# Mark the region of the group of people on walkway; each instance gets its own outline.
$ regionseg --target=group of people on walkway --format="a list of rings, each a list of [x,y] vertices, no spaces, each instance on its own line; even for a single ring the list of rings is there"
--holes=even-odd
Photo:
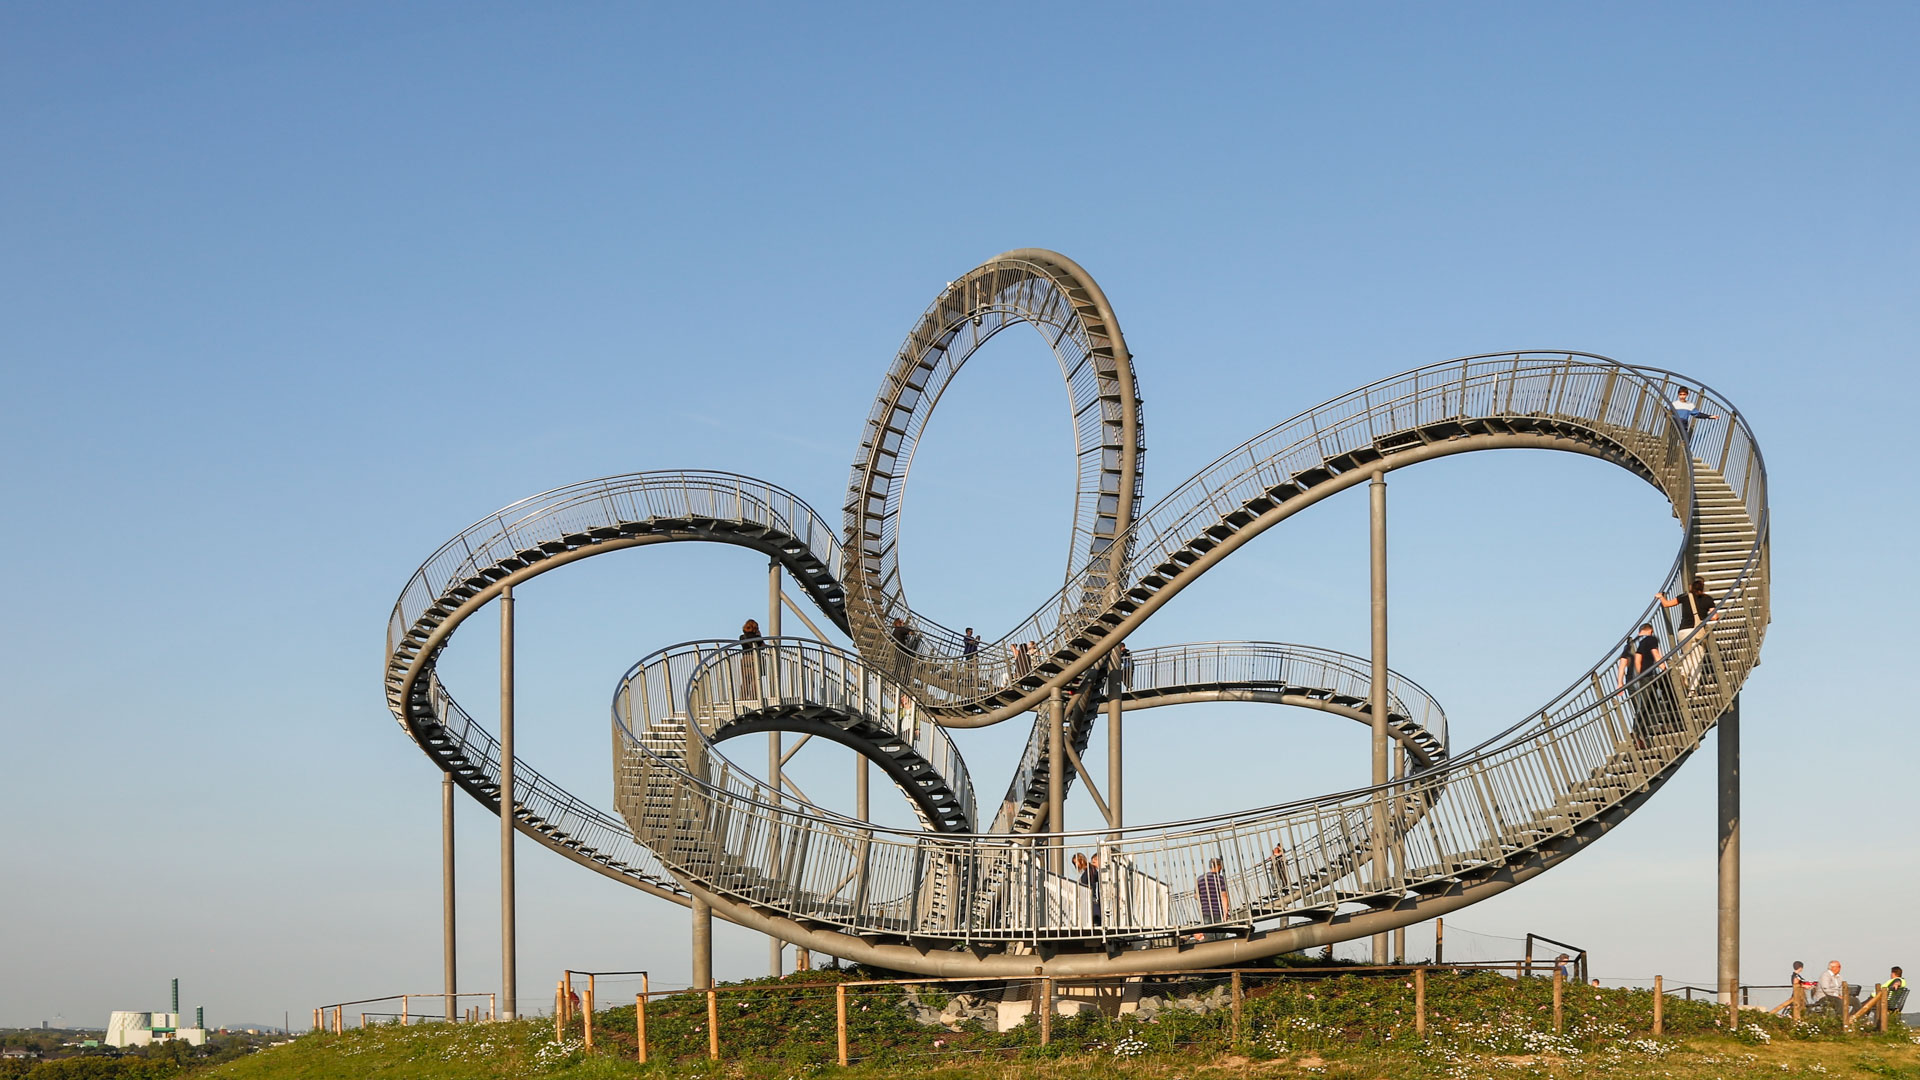
[[[1671,669],[1677,670],[1686,695],[1697,694],[1713,673],[1709,663],[1711,636],[1708,625],[1714,620],[1717,604],[1702,577],[1694,576],[1684,594],[1672,597],[1663,591],[1654,594],[1660,608],[1681,608],[1679,625],[1673,632],[1678,657],[1669,658],[1662,649],[1651,622],[1641,624],[1635,634],[1627,640],[1616,664],[1617,684],[1622,693],[1632,687],[1633,731],[1636,746],[1644,749],[1648,736],[1678,729],[1681,706],[1671,679],[1642,679],[1646,675]]]

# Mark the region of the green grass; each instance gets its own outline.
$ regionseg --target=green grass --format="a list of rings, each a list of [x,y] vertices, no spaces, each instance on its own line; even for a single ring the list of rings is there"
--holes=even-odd
[[[1492,976],[1435,976],[1428,984],[1429,1034],[1424,1042],[1414,1036],[1412,988],[1403,980],[1343,976],[1310,982],[1266,982],[1249,972],[1242,1041],[1234,1045],[1228,1011],[1159,1013],[1152,1021],[1091,1015],[1056,1020],[1051,1045],[1042,1048],[1030,1023],[1007,1033],[925,1027],[914,1022],[898,987],[850,988],[849,1034],[855,1065],[836,1068],[833,988],[803,986],[848,977],[817,971],[808,976],[754,982],[750,991],[719,995],[722,1062],[708,1062],[705,996],[657,999],[648,1008],[649,1066],[636,1064],[632,1005],[596,1014],[594,1053],[583,1049],[577,1022],[566,1043],[555,1045],[552,1020],[464,1026],[384,1026],[336,1035],[318,1034],[195,1075],[224,1080],[500,1080],[506,1078],[714,1077],[730,1080],[803,1080],[818,1075],[844,1075],[850,1080],[1089,1080],[1120,1076],[1180,1080],[1310,1076],[1370,1078],[1567,1077],[1678,1077],[1878,1076],[1920,1078],[1920,1047],[1906,1033],[1841,1035],[1823,1027],[1746,1014],[1741,1032],[1729,1034],[1713,1005],[1668,1000],[1666,1038],[1648,1035],[1652,996],[1643,992],[1568,987],[1565,1031],[1552,1033],[1550,986]]]

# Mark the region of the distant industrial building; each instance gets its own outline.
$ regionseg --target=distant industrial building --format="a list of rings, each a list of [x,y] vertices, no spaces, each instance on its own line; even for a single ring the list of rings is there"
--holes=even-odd
[[[177,978],[172,980],[171,1012],[157,1012],[114,1011],[110,1015],[104,1042],[109,1046],[120,1048],[148,1046],[154,1043],[178,1040],[197,1047],[205,1044],[208,1034],[204,1024],[204,1006],[196,1007],[194,1026],[182,1028],[179,1007],[179,982]]]

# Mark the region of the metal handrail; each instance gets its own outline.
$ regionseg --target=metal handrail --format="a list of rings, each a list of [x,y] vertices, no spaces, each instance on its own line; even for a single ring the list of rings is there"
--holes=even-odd
[[[1160,554],[1193,547],[1212,514],[1240,499],[1241,514],[1271,486],[1315,487],[1362,451],[1391,467],[1393,455],[1451,420],[1536,421],[1568,435],[1599,441],[1666,492],[1686,524],[1686,540],[1665,581],[1672,593],[1711,539],[1722,562],[1701,571],[1722,599],[1710,625],[1680,640],[1661,618],[1651,618],[1671,662],[1625,688],[1611,688],[1612,651],[1550,704],[1435,771],[1385,785],[1190,822],[1026,839],[939,836],[807,820],[806,807],[757,805],[753,786],[722,764],[719,777],[696,776],[633,739],[619,744],[621,784],[636,776],[680,809],[688,837],[633,826],[666,867],[742,903],[850,928],[980,942],[1137,937],[1270,919],[1456,878],[1465,867],[1493,865],[1571,834],[1582,822],[1631,806],[1690,751],[1727,706],[1756,660],[1768,618],[1766,474],[1743,416],[1696,424],[1690,450],[1665,401],[1675,376],[1570,354],[1504,354],[1428,366],[1363,389],[1360,407],[1344,418],[1327,406],[1309,413],[1312,453],[1270,431],[1175,493],[1134,527],[1152,542],[1134,553],[1130,568],[1153,569]],[[396,605],[389,634],[389,689],[398,719],[413,724],[405,688],[424,678],[434,717],[462,720],[454,747],[477,750],[484,769],[498,750],[445,693],[432,672],[432,626],[464,603],[459,591],[480,571],[593,542],[590,533],[656,517],[745,523],[798,542],[793,551],[831,568],[839,541],[803,503],[772,485],[716,472],[608,478],[524,501],[473,526],[424,565]],[[1097,846],[1156,899],[1092,932],[1076,914],[1035,898],[1073,891],[1040,871],[1049,848]],[[1382,798],[1424,814],[1396,813],[1406,858],[1395,865],[1354,855],[1372,809]],[[713,877],[715,865],[741,869],[747,839],[781,843],[783,879],[745,886]],[[986,686],[1004,657],[979,656],[980,683],[924,684],[922,659],[907,666],[922,708],[950,711],[968,706],[952,688]],[[1204,911],[1200,891],[1180,885],[1216,854],[1224,860],[1232,911]],[[1058,649],[1079,628],[1056,621],[1047,639],[1067,668],[1040,681],[1041,689],[1076,678],[1101,648]],[[1285,843],[1297,889],[1259,896],[1256,885],[1269,841]],[[894,898],[865,911],[836,908],[844,883]],[[1696,519],[1696,477],[1730,520],[1710,527]],[[851,877],[823,861],[830,850],[860,853]],[[937,912],[923,894],[941,888],[959,899]],[[570,813],[576,800],[555,789],[551,810]],[[816,832],[836,842],[812,846]]]
[[[661,470],[605,477],[560,487],[520,500],[468,526],[423,562],[403,589],[389,620],[388,651],[391,656],[408,630],[453,587],[488,568],[574,534],[661,518],[708,518],[773,527],[803,545],[817,562],[832,568],[840,563],[841,540],[832,527],[801,498],[775,485],[743,475],[715,470]]]
[[[830,710],[842,717],[871,721],[932,770],[955,796],[959,816],[969,823],[974,820],[975,793],[965,762],[947,730],[923,715],[895,681],[853,652],[807,637],[767,637],[750,644],[737,640],[694,640],[658,650],[627,669],[612,697],[617,734],[629,738],[674,716],[693,722],[689,729],[705,743],[705,754],[717,759],[716,737],[728,724],[780,711],[788,705]],[[779,792],[763,786],[759,795],[769,806],[782,802]]]
[[[1681,506],[1689,505],[1691,480],[1679,432],[1665,398],[1676,377],[1662,370],[1623,365],[1593,354],[1558,352],[1551,354],[1490,354],[1430,365],[1381,380],[1303,413],[1226,453],[1141,515],[1125,538],[1130,550],[1120,581],[1133,581],[1196,541],[1204,528],[1220,520],[1219,506],[1240,507],[1337,457],[1377,450],[1387,437],[1445,420],[1519,418],[1569,421],[1601,434],[1628,433],[1642,437],[1643,462],[1653,481]],[[1014,682],[1013,644],[1029,640],[1042,644],[1034,665],[1049,657],[1073,660],[1100,655],[1105,641],[1083,651],[1066,646],[1103,612],[1063,621],[1056,617],[1071,596],[1084,594],[1083,578],[1106,568],[1088,564],[1015,629],[981,647],[972,667],[979,673],[973,694],[955,693],[954,657],[918,655],[907,668],[915,691],[937,714],[950,718],[982,711],[982,703]],[[1764,507],[1764,471],[1742,417],[1729,406],[1729,415],[1705,427],[1727,435],[1721,456],[1748,501]],[[1042,697],[1059,676],[1031,689],[1020,703],[986,710],[995,716],[1011,716]]]
[[[1188,822],[1041,836],[1011,845],[1006,837],[931,835],[865,825],[861,873],[913,893],[944,884],[950,894],[990,895],[987,902],[950,906],[941,923],[919,909],[908,922],[897,908],[871,912],[848,908],[803,887],[811,873],[794,867],[783,884],[756,881],[750,897],[713,881],[708,887],[763,909],[860,932],[984,942],[1156,937],[1268,920],[1456,878],[1467,868],[1496,864],[1569,835],[1583,822],[1635,802],[1688,753],[1727,707],[1756,659],[1766,622],[1764,473],[1745,422],[1733,413],[1713,465],[1689,453],[1665,406],[1662,389],[1626,367],[1556,358],[1549,372],[1535,371],[1515,355],[1488,376],[1467,360],[1447,367],[1446,376],[1371,405],[1399,422],[1384,432],[1368,418],[1372,442],[1434,422],[1439,407],[1462,417],[1470,400],[1503,400],[1504,415],[1536,417],[1612,442],[1669,495],[1686,519],[1686,546],[1666,580],[1669,592],[1703,541],[1723,535],[1751,546],[1741,569],[1706,574],[1723,593],[1713,622],[1678,642],[1663,632],[1669,664],[1620,690],[1604,686],[1611,653],[1571,690],[1509,731],[1511,738],[1428,773],[1376,787]],[[737,770],[698,776],[628,740],[622,774],[645,777],[650,790],[669,792],[678,819],[699,828],[724,821],[692,846],[635,826],[669,863],[704,844],[706,864],[741,868],[756,845],[776,835],[805,850],[832,851],[793,840],[811,828],[804,815],[760,804]],[[1047,854],[1075,845],[1108,854],[1108,876],[1140,893],[1109,898],[1105,925],[1091,926],[1067,882],[1044,874]],[[1430,803],[1418,823],[1394,838],[1406,855],[1398,863],[1351,858],[1373,809],[1383,797],[1395,806]],[[1274,842],[1288,852],[1289,880],[1312,886],[1263,892],[1257,886]],[[1698,473],[1736,527],[1705,528],[1693,519]],[[1229,900],[1214,910],[1211,888],[1187,887],[1218,857]],[[1352,452],[1339,424],[1319,423],[1315,438],[1328,457]],[[1307,469],[1268,467],[1292,451],[1284,445],[1242,474],[1297,478]],[[1210,499],[1242,484],[1205,485]],[[1690,686],[1680,675],[1689,668],[1705,675]],[[682,863],[675,870],[696,875],[701,867]],[[1599,375],[1619,377],[1601,391]]]
[[[1316,646],[1275,642],[1214,641],[1146,647],[1130,651],[1132,676],[1127,685],[1128,696],[1140,696],[1150,691],[1191,684],[1244,686],[1263,683],[1324,691],[1363,700],[1371,696],[1371,668],[1368,659]],[[1401,716],[1434,736],[1442,749],[1448,745],[1446,715],[1436,699],[1420,685],[1398,672],[1388,671],[1388,704],[1390,714]]]

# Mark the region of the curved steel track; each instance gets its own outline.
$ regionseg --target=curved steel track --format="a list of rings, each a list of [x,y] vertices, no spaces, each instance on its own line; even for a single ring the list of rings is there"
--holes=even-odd
[[[838,534],[799,498],[768,483],[723,473],[643,473],[575,485],[519,502],[463,531],[420,567],[396,604],[388,629],[387,694],[396,719],[472,796],[498,811],[498,744],[442,688],[434,665],[453,630],[507,587],[592,554],[662,542],[725,542],[768,553],[856,647],[780,638],[748,658],[730,641],[676,646],[641,660],[620,682],[613,709],[617,816],[581,802],[518,761],[515,817],[524,833],[599,872],[678,903],[698,896],[729,920],[835,955],[900,969],[960,975],[1109,972],[1209,966],[1373,934],[1454,910],[1545,872],[1618,823],[1660,787],[1737,698],[1769,622],[1765,465],[1739,413],[1683,431],[1666,404],[1680,377],[1581,353],[1505,353],[1416,368],[1318,406],[1236,447],[1143,513],[1136,508],[1144,446],[1132,364],[1108,301],[1079,266],[1048,251],[1001,255],[950,286],[922,317],[890,368],[865,429]],[[1665,592],[1699,574],[1721,602],[1707,627],[1681,635],[1653,607],[1623,614],[1623,628],[1653,622],[1673,664],[1620,689],[1610,668],[1625,639],[1597,643],[1599,660],[1551,701],[1471,751],[1449,750],[1444,714],[1418,686],[1395,675],[1389,706],[1406,773],[1393,783],[1194,821],[1074,834],[1031,833],[1051,769],[1040,721],[991,828],[982,832],[971,779],[948,732],[1023,716],[1062,691],[1072,745],[1082,748],[1110,694],[1126,710],[1213,700],[1262,700],[1367,720],[1367,662],[1303,646],[1226,642],[1135,650],[1124,679],[1115,648],[1165,602],[1240,546],[1310,504],[1387,471],[1458,453],[1515,448],[1583,453],[1631,470],[1666,496],[1682,529]],[[1062,366],[1081,467],[1067,582],[1025,621],[968,655],[958,635],[907,606],[897,554],[899,511],[917,438],[945,386],[982,342],[1018,321],[1039,328]],[[768,729],[820,734],[878,762],[922,818],[918,832],[853,821],[769,788],[718,752],[725,738]],[[1084,887],[1046,872],[1050,852],[1099,849],[1108,865],[1096,922]],[[1228,901],[1205,904],[1194,883],[1218,859]],[[1390,822],[1385,846],[1367,833],[1378,817]]]

